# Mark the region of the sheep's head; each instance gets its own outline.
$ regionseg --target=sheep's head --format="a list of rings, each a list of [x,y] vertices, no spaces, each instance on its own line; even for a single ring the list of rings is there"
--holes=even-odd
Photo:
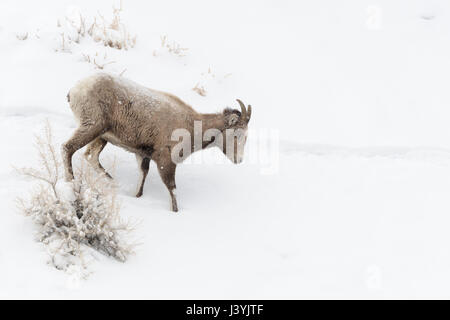
[[[247,140],[248,124],[251,117],[252,109],[250,105],[246,108],[244,104],[241,100],[237,99],[241,109],[241,111],[234,109],[227,108],[224,111],[225,128],[223,136],[224,140],[224,144],[222,150],[224,153],[233,163],[238,164],[243,161],[244,149]]]

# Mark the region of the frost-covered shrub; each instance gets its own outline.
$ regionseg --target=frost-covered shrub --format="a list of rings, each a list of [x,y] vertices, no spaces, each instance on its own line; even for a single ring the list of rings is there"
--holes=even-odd
[[[47,124],[44,137],[37,137],[37,148],[41,165],[41,169],[25,168],[18,170],[23,174],[41,182],[38,187],[32,191],[30,199],[19,199],[19,205],[22,212],[33,219],[37,226],[37,240],[45,245],[50,258],[50,263],[59,270],[70,271],[74,266],[83,270],[83,276],[87,275],[87,251],[93,249],[118,260],[124,262],[132,251],[132,247],[126,240],[126,234],[132,230],[129,224],[120,219],[119,212],[120,208],[117,199],[116,187],[105,175],[97,172],[85,162],[78,168],[75,181],[67,183],[61,179],[62,167],[61,162],[52,142],[51,127]]]

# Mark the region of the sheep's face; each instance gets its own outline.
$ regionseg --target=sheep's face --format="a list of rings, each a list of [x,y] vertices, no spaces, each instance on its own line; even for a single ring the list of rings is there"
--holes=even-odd
[[[238,164],[242,162],[244,157],[244,151],[248,133],[248,125],[251,115],[251,105],[246,109],[243,103],[239,100],[238,101],[241,107],[241,111],[230,109],[226,109],[224,113],[226,128],[223,135],[224,140],[224,144],[222,150],[224,153],[233,163]]]
[[[226,130],[225,147],[223,150],[224,154],[235,164],[239,164],[243,161],[245,145],[247,140],[247,135],[248,131],[247,128],[239,128],[235,129],[230,129]]]

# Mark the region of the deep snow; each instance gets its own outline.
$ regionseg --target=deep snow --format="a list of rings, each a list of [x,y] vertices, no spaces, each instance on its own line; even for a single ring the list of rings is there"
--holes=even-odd
[[[447,124],[450,101],[447,87],[450,70],[450,5],[446,0],[239,1],[124,1],[123,22],[137,38],[136,47],[127,51],[105,48],[86,38],[71,48],[71,53],[54,51],[60,46],[57,20],[80,9],[84,15],[111,15],[112,1],[1,1],[0,6],[0,164],[0,298],[421,298],[450,298],[450,235],[447,231],[450,220],[450,131]],[[223,164],[184,164],[177,169],[178,215],[169,212],[169,197],[152,163],[143,198],[134,198],[138,175],[134,156],[109,144],[100,158],[107,169],[117,160],[115,179],[119,183],[123,216],[142,221],[136,233],[142,245],[125,265],[99,255],[89,279],[73,285],[71,277],[46,265],[46,254],[42,245],[33,241],[33,223],[18,213],[13,200],[31,189],[30,181],[14,172],[12,166],[33,166],[38,162],[32,141],[48,118],[59,144],[66,140],[76,128],[65,95],[74,82],[96,71],[93,65],[83,61],[83,53],[116,61],[104,70],[117,74],[126,69],[124,76],[146,86],[174,93],[201,112],[216,112],[227,106],[236,106],[235,97],[253,105],[250,142],[262,149],[266,140],[260,133],[265,129],[278,133],[280,143],[268,146],[276,153],[274,170],[264,173],[265,163],[249,161],[236,167],[215,150],[204,152],[214,159],[223,159]],[[185,57],[176,57],[164,52],[154,55],[159,48],[161,34],[189,49]],[[191,90],[198,82],[207,88],[206,98]],[[28,32],[26,41],[16,38]]]

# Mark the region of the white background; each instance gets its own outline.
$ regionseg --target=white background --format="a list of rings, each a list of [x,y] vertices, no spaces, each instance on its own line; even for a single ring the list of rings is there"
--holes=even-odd
[[[122,19],[130,32],[137,35],[136,47],[127,51],[106,48],[86,38],[68,52],[54,51],[62,46],[56,21],[79,11],[88,18],[99,12],[109,19],[116,1],[2,0],[0,4],[0,298],[416,298],[450,298],[450,217],[450,97],[448,89],[450,70],[450,2],[443,0],[198,1],[124,1]],[[58,145],[68,139],[76,126],[65,96],[76,81],[96,71],[93,65],[83,61],[82,54],[98,54],[116,62],[104,68],[115,75],[126,69],[124,76],[149,87],[174,93],[201,112],[218,112],[226,106],[236,106],[235,97],[253,105],[250,141],[261,142],[260,130],[275,130],[279,135],[277,171],[270,175],[261,174],[262,163],[183,165],[177,170],[179,214],[169,212],[169,196],[152,164],[143,198],[133,198],[139,174],[132,155],[108,144],[100,160],[110,169],[117,158],[116,180],[119,184],[123,216],[143,221],[136,232],[141,244],[125,265],[99,255],[93,266],[94,274],[76,288],[67,285],[67,275],[46,265],[45,247],[33,241],[33,223],[18,213],[13,200],[29,191],[32,183],[13,171],[12,166],[34,166],[38,163],[32,137],[41,131],[45,118],[51,122]],[[183,59],[166,53],[154,57],[153,52],[159,50],[161,34],[189,49]],[[191,90],[200,81],[209,93],[203,98]],[[201,76],[210,68],[216,78]],[[15,36],[28,33],[28,39],[21,41]],[[79,162],[81,151],[73,159]]]

